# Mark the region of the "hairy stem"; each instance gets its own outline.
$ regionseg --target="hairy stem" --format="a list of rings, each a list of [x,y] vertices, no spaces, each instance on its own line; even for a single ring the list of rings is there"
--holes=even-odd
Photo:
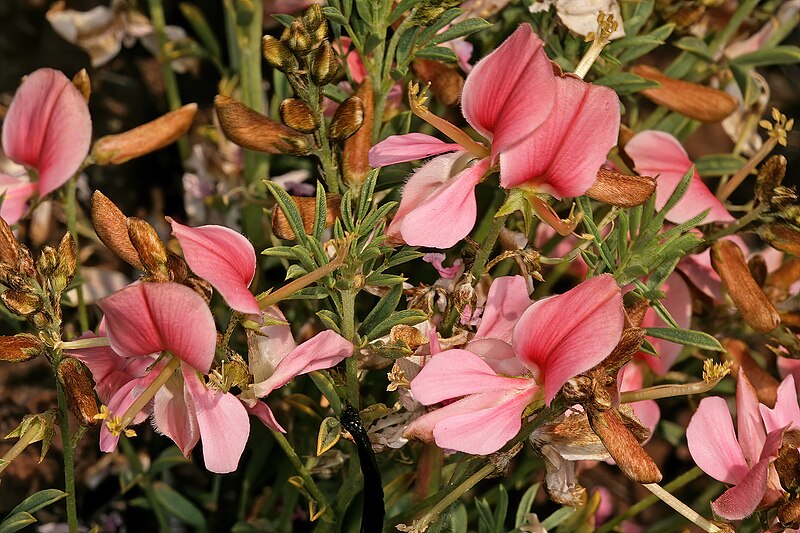
[[[309,494],[314,498],[321,509],[325,509],[323,516],[327,516],[328,518],[332,518],[332,509],[326,498],[314,481],[310,474],[303,464],[293,447],[282,433],[272,430],[273,435],[284,452],[298,473],[305,483],[304,487],[308,490]]]
[[[67,520],[70,533],[78,533],[78,526],[77,507],[75,477],[74,462],[74,447],[71,437],[71,433],[69,421],[69,412],[65,393],[60,381],[57,377],[56,382],[59,413],[59,421],[63,450],[65,484]],[[56,370],[58,363],[56,362]]]

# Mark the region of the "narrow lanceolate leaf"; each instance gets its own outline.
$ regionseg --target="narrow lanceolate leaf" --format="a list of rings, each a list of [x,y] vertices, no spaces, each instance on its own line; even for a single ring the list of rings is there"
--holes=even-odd
[[[792,45],[785,45],[767,48],[739,56],[731,60],[731,64],[742,67],[754,67],[770,65],[795,64],[800,62],[800,47]]]
[[[13,533],[20,530],[38,521],[29,513],[23,512],[21,513],[16,513],[9,516],[0,524],[0,533]]]
[[[725,351],[717,339],[703,332],[673,328],[650,327],[646,328],[646,335],[656,338],[673,342],[679,344],[697,347],[703,349],[723,352]]]
[[[9,516],[19,513],[34,513],[66,497],[67,493],[57,489],[45,489],[34,494],[28,497],[10,511]]]

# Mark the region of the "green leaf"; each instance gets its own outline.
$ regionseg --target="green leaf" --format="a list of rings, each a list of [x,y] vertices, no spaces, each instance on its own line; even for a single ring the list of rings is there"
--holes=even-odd
[[[286,191],[278,185],[268,180],[262,180],[276,200],[279,207],[283,212],[293,232],[298,243],[304,244],[306,241],[306,235],[303,223],[302,218],[296,205]]]
[[[494,517],[495,528],[493,533],[504,533],[505,530],[504,525],[506,518],[508,507],[508,494],[503,484],[500,484],[498,488],[498,500],[495,508]]]
[[[389,286],[400,285],[408,279],[404,276],[391,274],[373,273],[366,277],[366,284],[373,286]]]
[[[181,2],[179,5],[180,10],[202,42],[207,51],[216,59],[221,59],[222,56],[219,44],[211,27],[200,9],[193,4],[186,2]]]
[[[416,52],[415,55],[418,58],[429,59],[437,61],[456,63],[457,61],[457,57],[454,51],[450,48],[439,46],[434,46],[432,47],[424,48]]]
[[[577,511],[571,507],[564,506],[554,512],[543,521],[541,523],[541,527],[546,530],[549,531],[557,526]]]
[[[323,324],[326,328],[334,331],[337,333],[341,334],[341,329],[339,323],[339,318],[337,314],[329,310],[319,310],[316,314],[320,319]]]
[[[392,327],[400,324],[415,325],[427,319],[427,315],[421,310],[412,309],[414,310],[403,310],[393,313],[390,317],[379,324],[372,330],[367,333],[366,337],[371,341],[389,333]]]
[[[189,459],[185,458],[179,448],[172,446],[164,450],[151,465],[148,470],[147,475],[152,478],[158,474],[176,466],[184,465],[191,462]]]
[[[397,202],[391,201],[393,202],[388,202],[375,210],[360,223],[359,230],[359,236],[363,236],[372,232],[375,228],[376,223],[384,219],[392,209],[396,208]]]
[[[743,167],[746,162],[745,158],[732,154],[711,154],[699,157],[695,161],[695,165],[698,173],[704,177],[715,177],[733,174]]]
[[[446,11],[432,24],[423,30],[420,34],[418,40],[423,45],[425,45],[436,36],[439,31],[462,14],[463,10],[456,8],[451,8]]]
[[[800,47],[792,45],[783,45],[772,48],[768,48],[736,57],[730,61],[731,65],[743,67],[755,67],[771,65],[779,65],[800,63]]]
[[[735,65],[731,65],[731,71],[743,97],[743,101],[746,108],[755,105],[762,93],[762,87],[754,78],[752,69],[742,67]]]
[[[355,0],[356,9],[358,13],[361,18],[366,24],[371,26],[374,22],[373,11],[373,4],[372,0]]]
[[[323,12],[326,17],[329,21],[337,23],[341,25],[347,25],[348,21],[340,11],[334,7],[323,7]]]
[[[0,525],[0,533],[13,533],[22,529],[31,524],[32,524],[38,521],[31,514],[24,512],[9,515]]]
[[[692,346],[707,350],[724,352],[725,350],[717,339],[706,333],[693,330],[686,330],[675,328],[649,327],[644,329],[646,330],[646,334],[652,337],[688,346]]]
[[[715,62],[712,52],[706,42],[698,37],[694,36],[685,36],[672,43],[674,46],[682,50],[711,63]]]
[[[518,528],[526,523],[526,515],[530,513],[537,494],[540,487],[540,483],[536,483],[528,488],[521,498],[516,514],[515,525]]]
[[[482,30],[491,26],[492,24],[481,18],[471,18],[454,25],[444,31],[433,36],[428,42],[428,44],[438,44],[447,42],[458,38],[467,36],[471,34]]]
[[[317,180],[315,208],[315,216],[312,234],[317,240],[321,240],[326,225],[327,213],[327,203],[325,190],[322,184]]]
[[[339,440],[342,433],[342,429],[340,421],[334,417],[326,417],[320,425],[317,441],[316,455],[319,456],[323,454],[335,445]]]
[[[369,211],[372,206],[375,188],[380,168],[376,168],[369,172],[362,186],[359,194],[357,210],[357,220],[361,222]]]
[[[625,30],[628,35],[637,35],[642,27],[650,17],[654,8],[655,0],[645,0],[634,2],[621,2],[621,7]]]
[[[67,493],[57,489],[45,489],[30,496],[24,500],[10,511],[9,515],[13,515],[19,513],[33,513],[66,497]]]
[[[264,249],[261,253],[262,255],[270,257],[274,257],[284,259],[296,260],[297,257],[292,247],[286,246],[276,246],[270,248]]]
[[[466,507],[461,503],[459,502],[451,507],[449,521],[449,533],[468,533],[468,513]]]
[[[327,84],[323,89],[323,95],[340,104],[345,100],[351,96],[337,86],[338,85],[331,84]]]
[[[593,82],[598,85],[603,85],[612,88],[620,95],[631,94],[643,90],[661,86],[658,82],[650,80],[629,72],[618,72],[597,79]]]
[[[675,24],[669,23],[656,28],[648,34],[636,37],[636,45],[628,47],[617,58],[622,64],[626,64],[647,54],[659,46],[664,44],[675,28]]]
[[[412,9],[420,0],[401,0],[392,10],[388,17],[387,24],[391,25],[398,19]]]
[[[166,511],[173,516],[185,523],[195,527],[205,529],[206,523],[203,513],[192,502],[163,482],[154,482],[152,486],[157,500],[161,503]]]
[[[359,328],[359,331],[363,333],[370,332],[382,322],[390,317],[397,307],[402,296],[403,289],[402,284],[395,284],[385,296],[380,299],[378,303],[366,317]]]
[[[355,231],[352,207],[352,189],[348,189],[342,197],[340,206],[341,212],[340,218],[347,232],[351,232]]]

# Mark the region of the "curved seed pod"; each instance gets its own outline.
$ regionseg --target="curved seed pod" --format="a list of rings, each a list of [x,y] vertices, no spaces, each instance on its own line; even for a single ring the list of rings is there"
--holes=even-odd
[[[585,194],[591,198],[612,205],[620,207],[634,207],[645,203],[655,191],[656,182],[652,177],[628,175],[602,168],[597,172],[597,180]]]
[[[356,133],[345,141],[342,153],[342,170],[345,181],[351,185],[362,184],[371,168],[369,164],[368,152],[372,146],[374,99],[371,81],[367,77],[354,94],[362,100],[364,107],[364,114],[363,123]]]
[[[215,99],[214,103],[221,126],[227,138],[242,147],[257,151],[275,154],[284,153],[295,155],[307,155],[311,149],[311,144],[308,137],[300,132],[290,128],[261,114],[230,97],[219,95]]]
[[[97,403],[91,381],[86,374],[81,362],[68,356],[58,365],[57,376],[64,388],[69,410],[82,426],[90,426],[98,423],[99,419],[95,418],[98,413]]]
[[[100,191],[95,191],[92,196],[90,209],[92,224],[98,237],[113,253],[135,268],[143,271],[144,267],[135,248],[132,243],[128,234],[127,218],[117,206]]]

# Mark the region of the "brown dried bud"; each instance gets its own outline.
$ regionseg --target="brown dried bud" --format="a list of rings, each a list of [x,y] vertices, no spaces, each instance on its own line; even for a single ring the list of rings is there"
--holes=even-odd
[[[82,69],[72,78],[72,82],[82,95],[87,103],[89,102],[91,94],[91,84],[89,76],[86,69]]]
[[[738,375],[740,369],[744,372],[748,379],[755,389],[759,402],[764,404],[771,408],[774,406],[777,396],[777,389],[780,383],[774,377],[765,370],[751,357],[748,346],[740,340],[728,338],[723,340],[722,344],[727,353],[724,355],[725,359],[732,361],[731,372],[732,375]]]
[[[307,155],[310,151],[310,143],[308,138],[303,134],[261,114],[230,97],[219,95],[215,98],[214,103],[221,126],[227,138],[233,142],[244,148],[274,154],[285,153],[295,155]]]
[[[22,362],[30,360],[45,352],[45,348],[42,342],[36,336],[26,333],[23,333],[12,336],[4,336],[0,337],[0,361],[9,362]]]
[[[18,259],[19,251],[18,242],[10,227],[4,219],[0,217],[0,264],[6,265],[12,267],[16,265]]]
[[[112,201],[99,191],[95,191],[91,199],[91,220],[96,233],[102,242],[117,256],[138,270],[145,270],[128,234],[127,218]]]
[[[294,21],[284,34],[281,39],[292,51],[299,54],[303,54],[311,50],[316,43],[315,37],[311,35],[303,23],[302,19],[295,19]]]
[[[768,273],[768,268],[765,260],[761,254],[754,254],[748,261],[748,268],[753,278],[760,287],[764,287]]]
[[[333,81],[339,73],[340,69],[340,65],[339,60],[331,44],[327,40],[322,42],[313,55],[310,65],[310,72],[315,83],[319,86],[323,86]]]
[[[58,249],[58,263],[53,280],[54,288],[59,291],[66,287],[73,278],[76,272],[77,266],[77,246],[70,233],[66,233],[60,242]]]
[[[95,163],[101,165],[113,164],[118,165],[158,150],[176,141],[186,133],[191,125],[197,111],[197,104],[192,103],[165,114],[154,120],[120,134],[108,135],[96,141],[93,146],[91,155]]]
[[[800,498],[793,498],[779,508],[777,515],[777,517],[782,527],[792,529],[796,529],[800,528]]]
[[[650,306],[648,300],[632,291],[628,291],[623,297],[623,303],[626,314],[627,322],[631,327],[640,327],[642,323],[645,313]]]
[[[645,338],[645,329],[637,327],[630,327],[624,329],[619,342],[612,351],[600,365],[600,366],[607,375],[614,375],[627,363],[628,363],[639,350]]]
[[[393,326],[390,331],[390,340],[394,343],[404,342],[412,351],[414,351],[421,346],[427,344],[429,341],[421,331],[411,326],[403,324],[398,324],[400,325]]]
[[[630,71],[648,80],[657,81],[661,86],[656,88],[646,89],[639,93],[659,105],[693,119],[705,122],[719,122],[735,111],[738,107],[738,102],[734,97],[723,91],[709,87],[668,77],[654,67],[643,65],[636,65]]]
[[[785,490],[796,494],[800,486],[800,454],[798,450],[800,447],[800,431],[796,428],[792,428],[784,431],[782,443],[778,456],[774,463],[779,478],[782,486]]]
[[[131,217],[127,218],[128,232],[131,241],[138,254],[145,271],[154,281],[164,282],[169,280],[169,272],[167,268],[167,250],[154,228],[146,221],[137,217]]]
[[[295,98],[287,98],[282,101],[280,105],[280,115],[282,120],[287,126],[304,133],[313,133],[319,127],[319,122],[315,114],[309,106],[304,102]]]
[[[55,270],[58,263],[58,259],[56,249],[51,246],[45,246],[41,251],[36,262],[38,272],[44,277],[49,277]]]
[[[711,249],[712,266],[719,275],[728,293],[746,322],[758,332],[765,333],[773,330],[780,325],[780,316],[775,308],[752,277],[742,252],[738,245],[730,240],[722,240],[715,243]]]
[[[313,38],[316,44],[323,42],[328,38],[328,29],[327,20],[323,12],[322,7],[318,4],[313,4],[307,8],[302,15],[302,21],[306,30]]]
[[[38,272],[36,271],[34,259],[29,249],[25,245],[20,245],[18,249],[17,272],[24,277],[34,278],[38,279]]]
[[[785,176],[787,163],[786,158],[781,155],[774,155],[765,161],[761,166],[758,171],[755,188],[755,193],[758,200],[762,203],[771,203],[773,195],[775,189],[780,186]]]
[[[794,256],[800,256],[800,231],[790,225],[773,223],[762,226],[759,230],[759,234],[765,241],[778,250]]]
[[[789,289],[796,281],[800,280],[800,258],[793,258],[784,263],[777,269],[768,276],[765,289],[765,294],[774,302],[780,302],[785,300],[791,296]]]
[[[342,171],[345,181],[350,185],[359,185],[364,182],[371,168],[369,164],[368,152],[372,146],[373,118],[374,108],[374,97],[370,79],[366,78],[354,95],[361,99],[364,105],[364,116],[363,123],[356,133],[345,141],[342,152]]]
[[[185,281],[191,274],[187,265],[184,259],[171,252],[168,252],[167,263],[167,268],[169,272],[170,280],[179,283],[184,283]],[[169,217],[167,217],[168,221]]]
[[[661,481],[662,475],[652,458],[645,451],[623,421],[620,413],[615,408],[602,411],[589,410],[588,414],[589,422],[592,429],[600,438],[605,447],[620,469],[628,478],[638,483],[657,483]]]
[[[213,292],[213,287],[205,280],[199,278],[189,277],[183,284],[191,288],[199,295],[203,298],[207,305],[210,303]]]
[[[22,316],[29,316],[41,310],[43,306],[43,302],[41,301],[40,297],[27,291],[21,291],[9,289],[4,292],[0,296],[8,309],[13,313]]]
[[[337,109],[332,119],[329,131],[329,137],[332,141],[337,142],[343,141],[355,133],[363,124],[365,113],[363,100],[356,96],[352,96],[345,100]]]
[[[296,71],[299,67],[298,60],[285,44],[271,35],[265,35],[262,40],[262,53],[265,59],[275,68],[283,72],[288,73]]]
[[[460,99],[461,94],[464,84],[464,79],[456,69],[439,61],[424,59],[416,59],[411,63],[411,68],[415,75],[425,84],[430,83],[430,91],[437,100],[445,105],[450,106],[456,105]]]
[[[593,392],[593,382],[591,378],[585,375],[579,375],[570,379],[562,386],[561,393],[565,400],[571,404],[578,403],[582,403],[589,400]]]
[[[81,362],[68,356],[59,363],[57,372],[58,378],[64,389],[69,410],[82,426],[92,426],[100,421],[94,417],[99,414],[92,384],[85,371]]]
[[[304,230],[308,234],[313,230],[316,206],[316,199],[312,197],[305,197],[291,196],[292,200],[300,213],[303,223]],[[295,240],[295,235],[282,209],[277,204],[272,213],[272,231],[277,237],[287,240]],[[325,227],[331,227],[340,215],[340,210],[341,198],[336,195],[328,194],[326,197],[326,216]]]
[[[612,205],[620,207],[634,207],[645,203],[655,191],[656,181],[652,177],[628,175],[602,168],[598,171],[596,181],[585,194],[591,198]]]

